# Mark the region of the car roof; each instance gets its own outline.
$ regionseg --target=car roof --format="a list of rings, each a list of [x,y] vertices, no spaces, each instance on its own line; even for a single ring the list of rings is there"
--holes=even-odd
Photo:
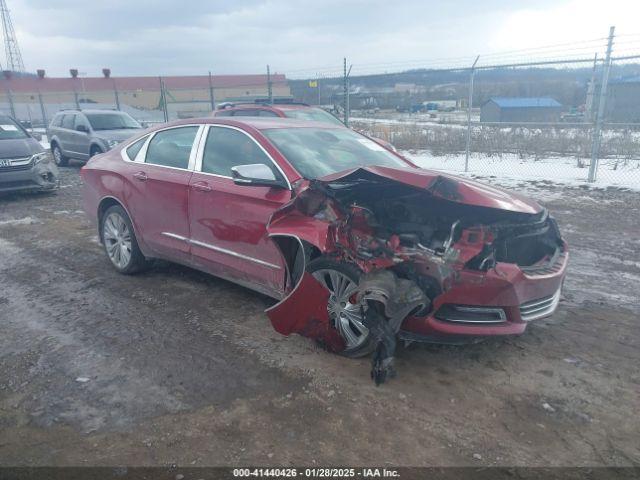
[[[168,126],[174,126],[196,124],[216,124],[243,127],[244,126],[252,127],[257,130],[263,130],[285,128],[308,128],[331,129],[344,129],[339,125],[335,125],[330,123],[278,117],[205,117],[203,118],[196,118],[180,120],[160,125],[158,128],[165,128]]]
[[[267,110],[286,110],[309,109],[317,109],[318,107],[305,104],[297,104],[293,103],[289,104],[248,104],[238,104],[217,110],[218,111],[232,110],[249,109],[254,110],[258,109]]]
[[[60,110],[57,114],[81,113],[88,114],[86,113],[93,114],[125,114],[127,113],[119,110],[103,109],[67,109],[65,110]]]

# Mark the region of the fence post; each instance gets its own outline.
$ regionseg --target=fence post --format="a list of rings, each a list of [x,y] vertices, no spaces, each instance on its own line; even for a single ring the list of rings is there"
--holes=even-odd
[[[121,109],[119,100],[119,96],[116,84],[114,79],[113,83],[114,93],[114,97],[117,111]]]
[[[74,97],[76,108],[76,109],[80,110],[80,107],[78,95],[77,91],[74,88]]]
[[[211,107],[212,111],[216,111],[215,104],[214,91],[212,79],[211,71],[209,71],[208,76],[209,86],[209,90]]]
[[[471,132],[471,119],[473,99],[474,80],[475,72],[475,68],[477,63],[479,59],[479,54],[475,60],[471,68],[469,87],[467,115],[466,147],[465,166],[464,171],[468,173],[469,160],[470,154]]]
[[[8,89],[7,91],[9,103],[10,105],[11,116],[15,119],[16,119],[16,115],[14,103],[13,99],[13,95],[11,89]]]
[[[168,111],[166,97],[164,82],[162,78],[163,77],[159,77],[160,87],[160,100],[161,106],[163,110],[163,117],[165,122],[168,122]]]
[[[43,122],[46,128],[48,122],[46,114],[46,110],[43,101],[41,92],[38,92],[39,103],[40,105]]]
[[[607,89],[611,63],[611,57],[615,30],[615,26],[611,26],[609,34],[605,62],[603,68],[598,107],[593,134],[592,143],[591,162],[588,175],[588,182],[596,182],[599,157],[600,152],[601,134],[602,126],[605,112]]]
[[[267,80],[268,96],[268,100],[271,105],[273,102],[273,97],[272,84],[270,72],[270,67],[271,66],[267,65]]]
[[[347,72],[347,61],[345,56],[343,62],[343,99],[344,121],[345,126],[349,126],[350,105],[349,90],[349,77],[352,66],[351,64]]]

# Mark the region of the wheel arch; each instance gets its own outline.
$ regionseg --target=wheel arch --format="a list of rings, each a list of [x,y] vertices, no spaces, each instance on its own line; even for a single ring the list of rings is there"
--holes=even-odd
[[[283,258],[285,264],[287,277],[284,285],[290,289],[295,289],[295,288],[310,261],[322,255],[320,247],[292,233],[279,232],[271,234],[270,237],[275,244]]]
[[[103,243],[101,224],[102,224],[102,218],[105,212],[111,207],[116,205],[122,207],[129,218],[134,229],[134,233],[139,244],[143,243],[139,234],[138,229],[135,222],[133,217],[130,213],[126,206],[120,200],[115,197],[111,196],[105,196],[99,201],[97,211],[98,229],[99,239],[100,243]]]

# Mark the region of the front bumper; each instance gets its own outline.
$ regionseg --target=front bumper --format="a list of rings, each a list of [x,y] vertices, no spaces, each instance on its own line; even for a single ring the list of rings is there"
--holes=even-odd
[[[9,167],[0,168],[0,193],[27,190],[53,190],[59,187],[59,173],[57,167],[51,162],[44,162],[33,165],[31,164],[22,169],[16,169]]]
[[[443,341],[457,343],[458,340],[467,340],[479,337],[522,334],[529,322],[552,315],[558,304],[569,258],[567,247],[565,244],[563,253],[552,269],[547,268],[537,272],[525,272],[515,264],[497,263],[496,268],[485,272],[470,270],[462,270],[454,286],[433,300],[433,308],[426,317],[408,317],[403,323],[400,336],[408,339],[428,341]],[[504,316],[498,315],[485,322],[478,320],[480,316],[459,317],[452,320],[444,320],[439,312],[441,308],[450,305],[484,308],[488,311],[503,310]]]

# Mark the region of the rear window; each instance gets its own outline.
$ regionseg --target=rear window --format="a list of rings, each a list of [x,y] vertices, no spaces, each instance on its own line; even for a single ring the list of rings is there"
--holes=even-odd
[[[51,123],[51,126],[58,127],[60,127],[62,123],[63,114],[57,114],[53,119]]]
[[[306,108],[302,109],[296,109],[286,110],[285,113],[286,117],[291,118],[327,123],[344,126],[344,124],[339,119],[327,112],[319,108]]]

